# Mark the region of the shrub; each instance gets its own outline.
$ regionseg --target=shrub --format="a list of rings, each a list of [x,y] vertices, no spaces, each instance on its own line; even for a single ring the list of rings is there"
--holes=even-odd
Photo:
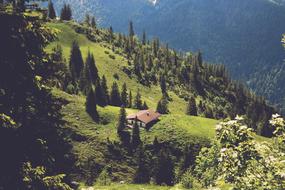
[[[183,188],[188,189],[192,189],[193,187],[194,180],[193,176],[192,176],[190,171],[188,169],[182,176],[180,182],[182,184]]]

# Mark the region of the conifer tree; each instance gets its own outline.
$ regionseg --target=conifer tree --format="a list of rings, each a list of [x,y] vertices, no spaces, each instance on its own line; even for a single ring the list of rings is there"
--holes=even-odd
[[[137,146],[141,143],[140,134],[140,129],[139,127],[137,118],[135,118],[135,124],[133,125],[132,134],[132,144],[133,148],[137,148]]]
[[[92,28],[96,28],[96,21],[94,15],[91,19],[91,26]]]
[[[98,105],[102,107],[106,106],[105,105],[105,100],[103,96],[103,91],[101,86],[100,79],[98,79],[95,86],[95,97]]]
[[[172,160],[168,152],[165,152],[167,151],[163,149],[160,153],[155,167],[155,182],[159,185],[164,184],[162,183],[169,185],[173,185],[174,181],[174,165]]]
[[[186,114],[189,115],[197,116],[197,109],[196,102],[194,97],[191,97],[188,102]]]
[[[156,135],[153,142],[153,148],[155,152],[156,154],[160,148],[160,144]]]
[[[49,0],[48,5],[48,18],[53,19],[57,18],[56,17],[56,14],[54,9],[53,2],[50,0]]]
[[[88,26],[92,25],[91,24],[90,14],[89,16],[88,12],[85,16],[84,24],[86,24]]]
[[[91,83],[95,85],[98,80],[100,79],[99,76],[98,71],[95,60],[93,54],[89,54],[91,53],[89,51],[88,56],[89,58],[87,59],[86,64],[87,65],[88,65],[90,76]]]
[[[71,49],[70,59],[69,64],[70,72],[73,80],[75,81],[79,79],[81,72],[84,66],[84,65],[81,52],[77,41],[73,41]]]
[[[128,107],[131,108],[133,107],[132,98],[132,93],[130,89],[128,97]]]
[[[150,179],[150,172],[149,167],[147,163],[147,159],[143,149],[143,146],[140,146],[138,158],[138,167],[135,174],[134,179],[134,183],[139,184],[144,184],[149,183]]]
[[[129,37],[133,38],[135,34],[133,26],[133,22],[131,20],[129,23]]]
[[[147,32],[143,31],[142,44],[145,45],[146,45],[146,33]]]
[[[105,76],[104,74],[101,81],[102,97],[102,106],[104,106],[108,105],[109,101],[109,93],[107,83]]]
[[[161,91],[164,97],[165,95],[167,98],[167,92],[166,81],[164,75],[161,75],[160,79],[160,83]]]
[[[84,67],[81,72],[79,82],[79,86],[80,90],[84,93],[83,94],[87,95],[90,90],[91,85],[92,85],[90,81],[90,77],[89,70],[88,66],[85,63]]]
[[[95,95],[94,91],[92,87],[90,87],[90,90],[86,98],[86,111],[96,123],[97,122],[99,121],[99,115],[97,111],[97,106],[96,102]]]
[[[138,88],[137,92],[134,103],[134,107],[137,109],[142,109],[142,104],[141,95],[139,91],[139,90]]]
[[[164,114],[165,114],[169,113],[168,106],[168,102],[166,98],[164,97],[158,102],[156,111],[159,113]]]
[[[117,131],[119,135],[126,127],[127,125],[126,115],[126,111],[123,105],[120,110],[119,119],[119,120],[117,124]]]
[[[127,86],[125,82],[122,87],[121,98],[122,105],[126,107],[128,106],[128,97]]]
[[[61,12],[60,19],[63,20],[68,21],[72,19],[72,13],[71,8],[69,4],[64,4],[63,9],[62,7]]]
[[[121,106],[121,99],[119,90],[118,85],[115,81],[112,86],[110,97],[110,104],[114,106]]]
[[[146,102],[144,101],[142,108],[143,110],[147,110],[149,108]]]

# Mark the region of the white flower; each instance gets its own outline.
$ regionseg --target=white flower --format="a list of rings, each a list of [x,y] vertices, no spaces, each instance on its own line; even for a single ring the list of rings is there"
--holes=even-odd
[[[235,118],[235,120],[241,121],[245,119],[241,116],[237,115]]]

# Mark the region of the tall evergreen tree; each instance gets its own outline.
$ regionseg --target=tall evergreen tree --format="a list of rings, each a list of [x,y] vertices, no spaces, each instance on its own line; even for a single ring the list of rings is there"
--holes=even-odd
[[[120,110],[119,119],[117,125],[117,130],[118,134],[120,133],[126,128],[127,124],[126,115],[126,111],[123,105]]]
[[[142,104],[141,95],[139,91],[139,90],[138,88],[137,92],[134,102],[134,107],[137,109],[142,109]]]
[[[92,25],[91,24],[91,19],[89,14],[88,13],[85,15],[84,24],[86,24],[88,26]]]
[[[90,90],[86,98],[86,111],[96,123],[97,122],[99,121],[99,115],[97,111],[97,106],[96,102],[95,95],[93,88],[94,87],[90,87]]]
[[[137,117],[135,120],[135,124],[133,125],[132,134],[132,146],[133,148],[137,148],[140,143],[141,143],[140,134],[140,129],[139,127]]]
[[[108,105],[109,101],[109,95],[107,83],[105,76],[104,74],[101,81],[102,97],[102,106],[104,106]]]
[[[135,34],[133,26],[133,22],[131,20],[129,23],[129,37],[132,37],[130,38],[134,37]]]
[[[68,21],[72,19],[72,13],[71,8],[69,4],[64,4],[63,9],[62,7],[61,12],[60,19],[63,20]]]
[[[166,98],[164,97],[158,102],[156,110],[158,113],[165,114],[169,113],[168,106],[168,102]]]
[[[142,44],[145,45],[146,45],[146,33],[147,32],[143,31]]]
[[[163,95],[163,96],[167,96],[167,92],[166,81],[164,75],[161,75],[160,79],[160,83],[161,91]]]
[[[143,146],[140,146],[138,158],[138,167],[135,174],[134,179],[134,183],[139,184],[144,184],[149,183],[150,179],[150,170],[148,165],[147,160],[145,153],[143,149]]]
[[[142,106],[142,108],[143,110],[147,110],[149,108],[146,102],[145,100]]]
[[[53,19],[57,18],[56,17],[56,14],[54,9],[53,2],[50,0],[49,0],[48,5],[48,18]]]
[[[118,85],[115,81],[112,86],[110,97],[110,104],[114,106],[121,106],[121,99],[119,90]]]
[[[196,102],[194,97],[191,97],[188,102],[186,114],[189,115],[197,116],[197,109]]]
[[[98,71],[95,60],[93,54],[92,55],[89,51],[88,56],[86,61],[86,65],[88,65],[90,76],[91,83],[95,85],[98,80],[99,80],[99,76]]]
[[[169,185],[173,185],[174,183],[174,165],[172,160],[169,154],[166,150],[162,149],[160,153],[155,167],[155,179],[156,183],[160,185],[164,183],[165,184]]]
[[[96,21],[94,15],[91,19],[91,26],[92,28],[96,28]]]
[[[128,107],[131,108],[133,107],[132,97],[132,93],[130,89],[128,97]]]
[[[122,87],[121,96],[121,101],[123,106],[127,107],[128,105],[128,97],[127,86],[125,82]]]
[[[87,95],[90,90],[91,85],[92,85],[90,81],[90,78],[89,69],[88,65],[85,64],[81,72],[79,82],[79,86],[80,90],[84,93],[83,94]]]
[[[101,86],[100,79],[98,79],[95,86],[95,97],[98,105],[102,107],[106,106],[105,101],[104,95],[103,94],[103,90]]]
[[[73,41],[71,49],[71,51],[69,65],[71,75],[74,81],[78,80],[80,76],[82,70],[84,66],[84,65],[81,52],[77,41]]]

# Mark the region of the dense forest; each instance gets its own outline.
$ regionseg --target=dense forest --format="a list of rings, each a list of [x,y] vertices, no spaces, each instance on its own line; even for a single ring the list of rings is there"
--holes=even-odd
[[[150,39],[144,31],[141,37],[136,34],[134,24],[130,21],[128,27],[128,34],[115,33],[112,27],[100,28],[94,16],[87,14],[81,23],[74,21],[71,5],[63,4],[59,15],[54,9],[53,2],[49,1],[46,9],[36,4],[23,1],[0,1],[1,46],[0,63],[0,150],[3,154],[0,159],[0,189],[68,190],[81,188],[94,185],[110,187],[119,182],[123,185],[134,184],[155,184],[154,189],[164,186],[176,186],[182,189],[201,189],[213,186],[237,189],[284,189],[284,133],[285,123],[282,117],[275,113],[275,109],[267,104],[264,98],[257,96],[241,83],[231,79],[224,65],[209,64],[203,60],[202,53],[176,51],[156,38]],[[152,108],[162,115],[159,121],[149,129],[140,128],[136,116],[134,125],[129,129],[127,121],[127,115]]]

